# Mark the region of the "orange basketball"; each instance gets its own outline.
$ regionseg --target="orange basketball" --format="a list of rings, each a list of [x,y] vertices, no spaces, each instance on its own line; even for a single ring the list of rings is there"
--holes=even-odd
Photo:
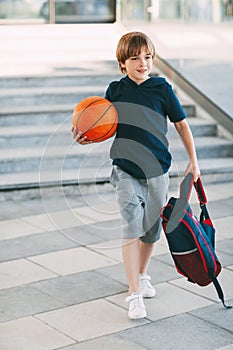
[[[118,117],[117,112],[113,104],[106,99],[102,97],[96,96],[91,96],[84,99],[77,104],[74,109],[72,117],[72,123],[74,127],[76,127],[78,132],[82,131],[83,136],[87,136],[87,141],[99,142],[103,141],[113,136],[117,129]]]

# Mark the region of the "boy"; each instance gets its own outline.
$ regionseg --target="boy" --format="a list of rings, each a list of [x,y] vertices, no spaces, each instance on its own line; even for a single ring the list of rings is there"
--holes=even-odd
[[[122,252],[124,264],[129,286],[129,295],[125,300],[130,303],[128,315],[130,319],[146,318],[146,311],[143,298],[150,298],[155,296],[156,292],[150,281],[150,277],[147,272],[154,244],[160,237],[161,228],[160,209],[165,205],[168,189],[168,171],[171,164],[171,156],[168,149],[168,142],[166,137],[167,129],[167,117],[173,123],[183,142],[189,157],[189,163],[184,174],[191,172],[196,182],[200,174],[195,148],[191,131],[186,121],[186,116],[180,104],[171,87],[164,78],[149,76],[155,54],[155,48],[149,37],[142,32],[131,32],[122,36],[118,43],[116,54],[121,72],[126,75],[119,81],[111,82],[106,92],[106,98],[114,104],[118,112],[119,123],[116,136],[111,147],[110,156],[113,160],[113,169],[111,177],[111,182],[114,187],[122,218],[123,227]],[[73,129],[73,137],[81,144],[88,144],[86,137],[82,137],[82,132]]]

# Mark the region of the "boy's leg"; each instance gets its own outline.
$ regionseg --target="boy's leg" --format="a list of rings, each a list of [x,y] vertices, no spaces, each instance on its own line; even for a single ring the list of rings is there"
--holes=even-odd
[[[128,317],[131,319],[136,319],[143,318],[147,315],[145,306],[143,301],[143,297],[140,292],[139,279],[139,275],[140,255],[139,240],[138,238],[134,239],[123,239],[122,244],[122,251],[124,262],[125,269],[128,281],[129,287],[129,295],[126,299],[126,302],[130,302],[129,306]]]
[[[129,287],[129,293],[130,295],[135,292],[137,292],[140,290],[139,285],[139,280],[140,258],[140,251],[139,240],[138,238],[135,238],[131,239],[123,239],[122,244],[122,252],[125,270],[128,281]]]
[[[141,241],[139,242],[140,260],[139,273],[142,274],[147,274],[147,271],[151,256],[153,252],[154,244],[155,243],[145,243]]]
[[[154,287],[152,285],[150,281],[151,281],[151,277],[147,274],[147,270],[153,250],[154,246],[154,243],[145,243],[141,241],[140,242],[140,270],[139,268],[140,273],[139,284],[141,293],[144,298],[151,298],[155,296],[156,295],[156,291]]]
[[[129,295],[140,290],[139,279],[139,274],[147,274],[147,270],[150,260],[153,251],[154,245],[153,243],[144,243],[137,239],[123,239],[122,244],[122,252],[125,270],[128,281],[129,287]]]

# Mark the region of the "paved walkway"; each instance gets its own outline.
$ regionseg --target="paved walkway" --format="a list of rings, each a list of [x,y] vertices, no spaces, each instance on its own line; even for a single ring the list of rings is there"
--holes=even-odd
[[[0,344],[1,350],[65,349],[69,350],[94,349],[149,349],[212,350],[216,349],[227,350],[233,349],[233,310],[225,310],[219,302],[213,286],[201,287],[189,283],[176,272],[169,253],[164,235],[156,245],[149,271],[158,294],[154,299],[146,300],[148,315],[146,319],[135,321],[128,320],[125,299],[127,295],[127,286],[121,254],[120,229],[119,215],[112,190],[107,184],[106,188],[96,187],[93,194],[87,194],[86,190],[80,195],[54,191],[52,197],[46,192],[41,192],[42,199],[10,200],[0,204],[0,229],[1,233],[0,270]],[[227,302],[233,304],[233,219],[232,215],[233,197],[228,184],[206,185],[209,202],[208,206],[217,230],[217,251],[223,267],[219,280],[222,284]],[[192,200],[198,213],[197,203],[194,195]],[[170,191],[170,195],[176,195],[176,191]]]
[[[76,188],[69,192],[51,190],[41,193],[41,200],[29,195],[22,199],[15,193],[13,198],[0,204],[0,350],[85,350],[112,349],[141,350],[145,349],[174,350],[228,350],[233,349],[233,310],[225,310],[219,302],[213,286],[199,287],[189,283],[176,272],[168,250],[164,235],[156,246],[149,271],[157,291],[156,299],[146,300],[148,315],[146,319],[135,321],[128,320],[126,303],[127,287],[121,255],[119,215],[111,188],[107,186],[93,187],[89,194],[87,188],[80,193]],[[0,27],[1,44],[0,75],[12,75],[50,73],[61,68],[73,69],[78,61],[82,61],[84,71],[89,61],[114,59],[115,45],[120,36],[125,30],[121,25],[50,26]],[[233,216],[232,183],[206,185],[210,213],[217,229],[217,252],[223,267],[219,280],[223,287],[227,302],[233,304]],[[177,194],[171,191],[168,195]]]

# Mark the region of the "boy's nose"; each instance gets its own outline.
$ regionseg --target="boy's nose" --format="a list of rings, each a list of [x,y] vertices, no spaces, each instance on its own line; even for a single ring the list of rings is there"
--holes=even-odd
[[[142,66],[146,65],[146,60],[142,58],[141,57],[140,63]]]

